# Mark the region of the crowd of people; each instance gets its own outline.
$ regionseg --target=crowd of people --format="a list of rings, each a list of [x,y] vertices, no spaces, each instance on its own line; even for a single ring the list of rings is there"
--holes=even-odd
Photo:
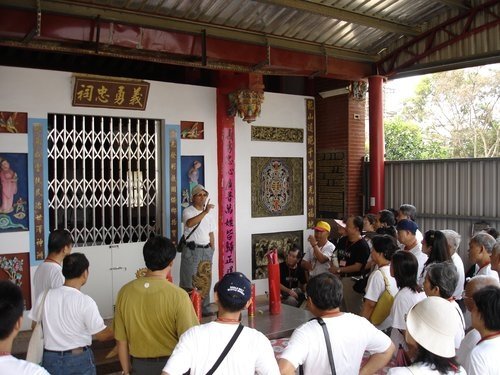
[[[117,296],[112,328],[106,326],[94,300],[80,291],[89,278],[89,263],[85,255],[72,251],[72,238],[67,230],[54,230],[49,237],[49,255],[35,273],[34,306],[27,316],[35,322],[41,321],[44,334],[44,350],[41,366],[11,356],[13,341],[21,327],[24,304],[20,288],[8,281],[0,281],[0,374],[97,374],[91,345],[93,340],[116,340],[118,356],[123,374],[172,375],[193,374],[294,374],[300,370],[304,374],[372,374],[392,363],[389,374],[444,374],[499,375],[500,367],[496,365],[496,356],[500,351],[500,242],[488,232],[478,232],[469,241],[469,258],[472,268],[467,273],[459,255],[460,235],[452,230],[429,230],[422,234],[415,220],[416,208],[405,203],[395,214],[387,209],[376,214],[334,221],[339,236],[334,238],[330,224],[320,220],[316,225],[303,255],[301,248],[291,248],[280,268],[282,301],[297,308],[307,308],[315,318],[297,327],[277,362],[269,340],[260,331],[241,325],[241,315],[251,302],[251,282],[244,274],[237,272],[227,273],[213,288],[218,315],[214,321],[200,325],[192,303],[185,290],[195,286],[199,263],[211,263],[213,252],[213,228],[207,191],[200,185],[194,187],[196,207],[185,215],[186,236],[199,229],[196,241],[180,259],[191,278],[186,279],[182,288],[167,280],[177,252],[176,246],[167,238],[160,236],[151,237],[142,248],[147,274],[124,285]],[[197,251],[203,256],[197,257],[188,255]],[[211,311],[204,304],[205,316]]]

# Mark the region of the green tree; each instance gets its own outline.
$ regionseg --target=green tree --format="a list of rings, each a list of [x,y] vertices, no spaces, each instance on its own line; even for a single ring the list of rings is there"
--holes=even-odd
[[[422,158],[423,141],[420,127],[416,124],[408,121],[404,121],[400,116],[389,120],[384,123],[385,153],[385,160],[414,160]]]
[[[500,69],[498,65],[491,67],[482,67],[465,69],[433,74],[423,78],[416,88],[415,95],[406,102],[402,115],[403,119],[415,121],[422,126],[424,140],[428,139],[436,145],[445,147],[438,149],[437,158],[448,147],[449,157],[500,157],[500,110],[499,106],[500,96]]]

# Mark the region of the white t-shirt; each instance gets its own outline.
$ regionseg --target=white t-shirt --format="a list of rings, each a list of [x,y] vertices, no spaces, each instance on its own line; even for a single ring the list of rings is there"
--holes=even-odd
[[[499,281],[499,277],[498,273],[494,270],[491,269],[491,264],[488,264],[488,265],[481,268],[480,268],[475,276],[483,275],[493,277],[498,281]]]
[[[45,342],[44,346],[46,350],[63,351],[85,346],[91,345],[93,335],[105,329],[106,327],[95,302],[92,298],[71,287],[63,286],[58,288],[50,290],[47,294],[44,306],[42,320]],[[37,301],[34,308],[29,312],[29,318],[36,321],[40,307],[43,294]]]
[[[458,363],[465,366],[467,361],[470,356],[471,352],[475,347],[481,338],[480,333],[475,329],[471,329],[465,336],[461,343],[459,348],[456,353],[456,358]]]
[[[420,292],[416,293],[409,288],[405,287],[400,290],[396,295],[391,311],[392,325],[391,338],[396,348],[397,349],[401,343],[405,349],[407,348],[404,337],[398,330],[406,330],[406,322],[405,318],[410,309],[417,303],[426,298],[425,292]]]
[[[458,281],[457,286],[453,294],[453,296],[456,300],[460,300],[464,297],[462,297],[464,291],[465,275],[464,265],[460,255],[455,252],[451,257],[451,259],[456,267],[457,268],[458,276]]]
[[[33,363],[26,361],[18,359],[11,355],[5,356],[0,356],[0,374],[5,375],[50,375],[45,369]]]
[[[428,258],[428,255],[422,252],[421,248],[421,244],[419,241],[416,246],[408,251],[410,251],[417,258],[418,264],[418,269],[417,278],[421,275],[424,268],[424,265]]]
[[[456,330],[455,339],[455,348],[457,349],[459,348],[461,343],[465,336],[465,321],[464,316],[459,306],[455,301],[451,301],[459,317]]]
[[[465,365],[468,375],[500,375],[500,367],[498,363],[498,360],[500,352],[500,337],[496,337],[484,341],[475,346],[470,355],[470,356]]]
[[[432,370],[428,364],[421,363],[417,363],[409,367],[398,367],[390,368],[387,375],[435,375],[433,374],[440,375],[444,375],[436,370]],[[445,375],[467,375],[463,367],[460,367],[458,372],[452,371],[448,371]]]
[[[62,267],[60,264],[53,262],[42,262],[38,267],[35,273],[33,280],[33,300],[36,301],[46,290],[51,289],[57,288],[63,285],[65,281],[65,279],[62,273]]]
[[[191,375],[205,375],[213,366],[237,329],[237,324],[227,324],[216,322],[212,322],[198,326],[192,327],[182,335],[163,371],[171,375],[182,375],[190,369]],[[216,370],[216,374],[223,375],[229,375],[238,374],[245,375],[262,374],[279,375],[279,370],[272,347],[268,339],[261,332],[245,326],[229,352]]]
[[[389,337],[375,327],[366,319],[350,313],[344,313],[338,317],[323,318],[326,324],[330,338],[334,361],[337,374],[348,375],[359,374],[360,367],[364,352],[367,351],[373,354],[385,352],[391,344]],[[293,333],[288,345],[280,357],[287,360],[296,368],[300,365],[304,365],[304,375],[330,374],[330,367],[324,335],[322,328],[316,320],[312,320],[298,327]]]
[[[364,298],[374,302],[377,302],[382,294],[386,289],[385,281],[381,272],[383,272],[389,283],[389,291],[392,296],[394,296],[397,294],[398,290],[395,279],[390,275],[390,265],[386,265],[371,273],[368,280],[365,294]],[[380,324],[376,326],[378,329],[383,330],[388,328],[392,326],[391,314]]]
[[[327,241],[324,246],[320,248],[321,253],[328,257],[329,262],[321,263],[315,258],[313,249],[309,244],[306,252],[304,256],[304,260],[310,262],[312,266],[312,270],[309,273],[311,277],[327,272],[328,272],[330,265],[329,261],[331,260],[335,247],[330,241]]]
[[[210,243],[210,239],[209,234],[216,231],[216,223],[213,211],[212,209],[208,214],[204,216],[195,232],[191,235],[187,241],[190,242],[194,241],[197,244],[202,245],[206,245]],[[182,221],[184,225],[184,236],[187,237],[192,231],[197,225],[187,228],[186,221],[202,213],[204,211],[197,209],[192,205],[183,210]]]

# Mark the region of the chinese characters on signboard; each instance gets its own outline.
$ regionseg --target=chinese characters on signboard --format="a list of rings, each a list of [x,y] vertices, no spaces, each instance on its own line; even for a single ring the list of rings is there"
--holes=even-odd
[[[44,249],[45,248],[44,243],[44,208],[43,204],[44,200],[43,191],[44,187],[43,180],[43,129],[41,123],[33,123],[33,133],[34,173],[34,207],[35,229],[35,260],[42,260],[45,258]]]
[[[178,211],[177,188],[178,183],[177,178],[177,133],[175,130],[171,130],[169,134],[169,168],[170,184],[169,188],[170,210],[171,215],[170,226],[171,234],[170,232],[171,239],[177,242],[178,236],[178,229],[179,225],[178,220]]]
[[[313,99],[306,99],[306,154],[307,152],[306,160],[307,164],[306,171],[307,180],[306,178],[307,216],[307,227],[312,228],[314,224],[315,212],[315,180],[314,176],[315,172],[315,108]]]
[[[93,78],[75,77],[73,97],[73,106],[95,107],[99,107],[121,109],[145,110],[150,86],[149,82],[141,82],[125,81],[102,78]]]
[[[222,238],[221,244],[222,250],[221,260],[219,264],[219,273],[223,275],[236,270],[235,265],[236,258],[235,255],[235,164],[234,133],[234,129],[230,127],[225,127],[222,131],[222,150],[224,162],[220,167],[222,171],[221,175],[223,176],[222,185],[222,200],[221,204],[222,216],[222,221],[220,227]]]

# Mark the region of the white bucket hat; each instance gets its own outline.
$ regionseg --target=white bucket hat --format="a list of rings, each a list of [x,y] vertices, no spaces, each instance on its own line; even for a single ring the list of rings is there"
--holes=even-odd
[[[455,356],[455,335],[459,322],[459,317],[457,312],[451,303],[443,298],[439,297],[428,297],[412,307],[408,313],[407,318],[407,330],[416,342],[433,354],[446,358],[450,358]]]

